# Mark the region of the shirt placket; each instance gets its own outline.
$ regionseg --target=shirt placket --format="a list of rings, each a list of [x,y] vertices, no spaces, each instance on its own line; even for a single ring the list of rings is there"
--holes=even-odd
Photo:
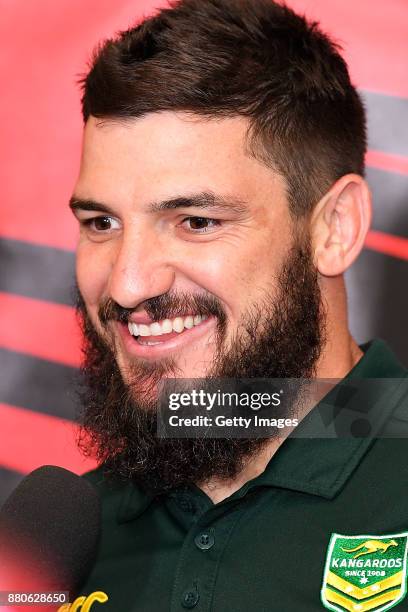
[[[179,500],[175,500],[179,507],[190,513],[190,524],[186,534],[180,554],[176,570],[170,608],[171,612],[183,612],[190,609],[202,612],[211,610],[214,590],[217,578],[218,567],[223,553],[242,514],[245,504],[244,500],[236,500],[229,503],[219,504],[215,506],[200,499],[193,495],[189,497],[184,494]]]

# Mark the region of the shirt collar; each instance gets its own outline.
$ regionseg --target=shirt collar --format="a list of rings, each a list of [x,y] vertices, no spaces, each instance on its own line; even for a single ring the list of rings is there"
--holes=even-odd
[[[131,482],[126,485],[120,502],[117,514],[117,523],[125,523],[139,517],[151,504],[154,500],[155,496],[146,492]]]
[[[339,493],[374,441],[374,435],[363,438],[287,438],[273,457],[262,474],[247,483],[230,498],[242,497],[247,491],[256,487],[267,486],[279,487],[332,499]],[[339,384],[344,385],[353,379],[386,378],[406,378],[408,373],[385,343],[379,339],[361,346],[364,356]],[[130,482],[125,488],[117,515],[118,522],[122,523],[135,519],[149,507],[155,496],[147,493]],[[384,424],[396,405],[395,385],[391,384],[385,395],[377,399],[378,409],[376,415],[377,425]],[[302,425],[315,433],[319,405],[306,416]]]
[[[340,384],[343,388],[357,379],[390,379],[387,383],[371,387],[376,395],[370,399],[370,415],[372,411],[376,427],[372,434],[365,437],[319,438],[296,438],[289,436],[271,460],[262,474],[248,483],[248,489],[259,486],[274,486],[316,495],[331,499],[338,494],[375,440],[375,435],[380,430],[396,407],[399,397],[407,391],[406,380],[408,373],[385,343],[380,340],[374,340],[361,347],[364,352],[363,357],[342,381],[332,390],[338,392]],[[316,429],[319,425],[319,404],[306,417],[300,426],[316,435]],[[371,388],[366,383],[357,386],[358,392],[362,394]],[[352,401],[358,400],[358,394]],[[382,394],[376,393],[379,388]]]

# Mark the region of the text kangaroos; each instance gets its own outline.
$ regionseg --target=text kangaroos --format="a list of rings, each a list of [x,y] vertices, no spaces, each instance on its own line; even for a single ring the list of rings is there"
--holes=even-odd
[[[362,543],[358,546],[352,549],[348,549],[341,547],[344,552],[350,553],[361,550],[361,552],[357,553],[353,558],[355,559],[362,555],[371,554],[376,552],[385,553],[389,547],[394,546],[398,546],[398,543],[393,539],[388,542],[386,542],[379,540],[368,540]]]

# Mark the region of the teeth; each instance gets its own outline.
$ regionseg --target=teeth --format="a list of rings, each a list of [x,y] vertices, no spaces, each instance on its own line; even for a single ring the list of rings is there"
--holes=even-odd
[[[161,326],[162,332],[163,334],[170,333],[172,332],[173,328],[172,322],[170,319],[166,319],[162,322]]]
[[[162,333],[162,329],[160,323],[156,322],[154,322],[148,327],[150,327],[151,335],[156,336],[161,335]]]
[[[183,318],[179,317],[178,317],[173,320],[173,330],[178,333],[180,333],[183,331],[184,327],[184,323]]]
[[[129,322],[128,325],[129,333],[130,331],[131,335],[138,336],[139,334],[139,328],[138,324]]]
[[[180,333],[185,329],[190,329],[200,324],[200,323],[209,317],[205,315],[189,315],[185,317],[177,317],[173,319],[166,319],[160,322],[154,322],[150,325],[142,324],[138,324],[130,322],[128,324],[128,328],[131,335],[144,337],[149,336],[159,336],[170,333],[173,331]]]
[[[194,325],[194,320],[192,316],[187,316],[184,320],[184,327],[187,329],[191,329]]]
[[[152,335],[152,334],[150,330],[150,325],[140,324],[139,325],[139,335],[142,336],[148,336]]]

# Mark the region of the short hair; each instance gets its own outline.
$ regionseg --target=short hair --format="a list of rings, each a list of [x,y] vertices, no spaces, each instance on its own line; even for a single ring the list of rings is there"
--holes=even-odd
[[[321,30],[316,22],[310,22],[286,6],[269,0],[181,0],[160,11],[140,24],[103,43],[94,53],[88,74],[82,79],[82,107],[84,122],[92,115],[97,118],[136,118],[160,111],[184,111],[208,118],[243,116],[248,119],[247,145],[250,154],[284,176],[290,211],[296,217],[308,214],[336,180],[348,172],[364,175],[364,159],[366,148],[366,120],[363,104],[350,79],[346,63],[340,54],[338,45]]]

